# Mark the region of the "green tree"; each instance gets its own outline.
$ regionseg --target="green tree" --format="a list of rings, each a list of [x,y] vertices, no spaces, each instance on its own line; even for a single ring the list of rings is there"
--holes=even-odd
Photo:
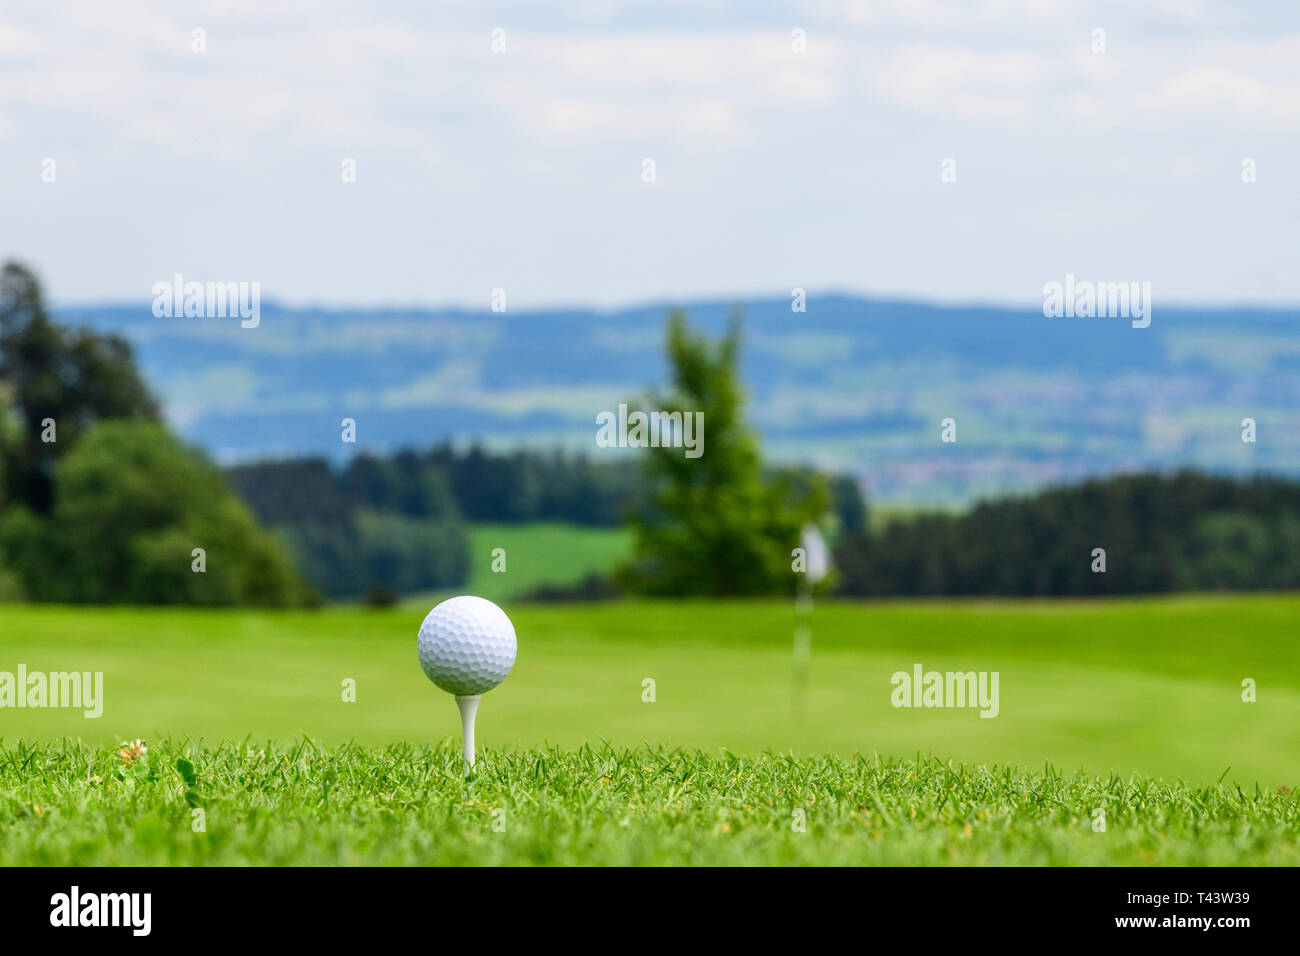
[[[685,415],[703,413],[702,455],[688,459],[682,447],[650,447],[643,461],[651,494],[650,507],[633,519],[636,536],[636,560],[620,572],[620,581],[631,589],[654,594],[729,596],[787,592],[793,589],[791,550],[798,546],[800,529],[806,522],[821,520],[829,506],[829,494],[820,476],[800,488],[787,471],[764,479],[757,438],[743,419],[744,396],[737,369],[742,329],[738,317],[718,344],[711,343],[706,336],[693,334],[682,311],[675,311],[669,316],[667,339],[672,385],[670,393],[650,396],[653,409]]]
[[[353,560],[360,563],[366,589],[387,586],[400,593],[405,593],[457,585],[464,582],[468,571],[469,555],[466,533],[458,522],[443,522],[415,519],[399,514],[362,509],[355,515],[359,537],[359,549]]]
[[[154,603],[287,605],[300,602],[304,591],[280,541],[259,527],[247,507],[231,494],[219,469],[198,452],[185,446],[159,423],[116,421],[94,424],[60,462],[55,481],[53,510],[47,517],[21,506],[11,509],[0,526],[0,543],[21,575],[24,593],[38,600],[103,603]],[[205,571],[194,570],[194,549],[202,549]]]
[[[7,496],[44,515],[52,507],[55,464],[85,430],[99,420],[119,418],[159,419],[159,409],[135,366],[130,345],[119,336],[66,328],[50,320],[38,280],[28,268],[10,261],[0,272],[0,380],[7,384],[7,399],[21,423],[21,439],[7,447],[0,443]],[[53,421],[55,442],[45,440],[46,420]]]
[[[3,509],[6,498],[6,467],[16,454],[20,425],[7,396],[9,389],[4,382],[0,380],[0,544],[2,544],[5,519]],[[24,597],[19,576],[0,546],[0,601],[18,600]]]
[[[16,460],[20,450],[22,430],[22,424],[12,399],[13,387],[0,378],[0,508],[9,497],[7,490],[8,483],[12,480],[8,473]]]
[[[850,475],[836,475],[831,479],[830,490],[837,521],[837,531],[842,534],[849,534],[862,530],[867,526],[869,511],[858,480]]]

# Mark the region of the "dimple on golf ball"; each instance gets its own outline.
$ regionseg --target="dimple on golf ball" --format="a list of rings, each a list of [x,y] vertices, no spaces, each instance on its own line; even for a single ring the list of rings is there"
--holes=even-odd
[[[508,617],[495,603],[475,596],[459,596],[444,601],[432,609],[422,623],[417,641],[417,651],[422,668],[431,681],[445,691],[460,696],[481,694],[501,683],[510,672],[516,657],[517,643],[514,629]]]

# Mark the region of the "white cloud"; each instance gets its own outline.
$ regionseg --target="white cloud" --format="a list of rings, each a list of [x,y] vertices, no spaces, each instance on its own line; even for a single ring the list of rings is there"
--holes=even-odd
[[[51,47],[36,32],[0,22],[0,59],[7,63],[11,63],[48,56]]]
[[[487,83],[492,102],[526,128],[554,137],[628,136],[673,138],[694,143],[703,140],[733,141],[747,137],[773,107],[822,107],[834,101],[834,71],[839,45],[836,41],[819,42],[803,54],[792,53],[789,34],[774,32],[762,34],[628,34],[572,37],[534,36],[521,40],[515,52],[495,58],[497,75]]]
[[[1292,43],[1211,50],[1202,64],[1171,72],[1152,93],[1140,97],[1137,104],[1150,118],[1176,124],[1209,120],[1280,132],[1295,130],[1300,120],[1300,81],[1295,74],[1295,64],[1300,58],[1300,43]]]
[[[894,106],[931,113],[944,113],[971,120],[989,120],[1017,124],[1024,123],[1041,103],[1060,73],[1051,58],[1039,54],[972,50],[949,46],[920,45],[904,47],[896,53],[867,67],[868,84],[876,94]]]
[[[1300,288],[1300,280],[1270,250],[1286,248],[1297,203],[1280,177],[1262,176],[1249,193],[1236,176],[1237,157],[1259,155],[1263,169],[1279,170],[1300,143],[1300,10],[1264,3],[1269,16],[1246,16],[1229,0],[1168,0],[1160,4],[1069,0],[815,0],[791,7],[743,2],[594,2],[549,7],[471,0],[375,7],[360,0],[200,0],[111,5],[98,0],[64,0],[58,4],[9,5],[0,16],[0,139],[18,169],[48,155],[79,164],[84,192],[44,188],[33,175],[0,178],[0,205],[32,220],[21,250],[57,278],[59,296],[134,295],[145,277],[179,268],[262,278],[269,297],[483,303],[488,289],[507,284],[516,303],[596,301],[770,288],[769,282],[858,288],[887,282],[890,293],[1014,298],[1069,256],[1133,254],[1112,236],[1079,230],[1044,244],[1035,231],[1076,208],[1141,209],[1147,223],[1140,255],[1161,255],[1169,276],[1202,297],[1234,283],[1239,292]],[[1155,193],[1160,180],[1204,184],[1221,175],[1234,188],[1220,197],[1240,261],[1208,271],[1203,248],[1187,245],[1186,205]],[[961,182],[936,198],[935,161],[951,154],[961,159]],[[204,227],[169,233],[159,228],[159,196]],[[664,157],[652,203],[634,173],[642,156]],[[359,183],[343,189],[337,170],[343,156],[358,156]],[[1105,26],[1110,52],[1089,53],[1090,29]],[[490,52],[490,29],[506,28],[509,53]],[[192,28],[207,29],[208,54],[190,52]],[[790,31],[807,29],[807,53],[792,52]],[[106,245],[94,227],[106,222],[118,241]],[[929,254],[955,263],[937,276]]]
[[[1192,131],[1216,124],[1290,133],[1300,118],[1300,85],[1292,66],[1300,57],[1300,41],[1288,40],[1251,43],[1148,44],[1139,52],[1096,54],[1081,52],[1065,56],[1018,50],[979,50],[957,45],[906,45],[865,66],[868,89],[879,99],[897,108],[967,120],[1021,126],[1036,120],[1055,122],[1064,106],[1070,119],[1084,125]]]
[[[1059,19],[1077,6],[1076,0],[848,0],[838,3],[816,4],[827,14],[839,7],[846,22],[863,25],[914,25],[948,29],[955,27],[986,26],[993,22],[1008,21],[1021,22]]]

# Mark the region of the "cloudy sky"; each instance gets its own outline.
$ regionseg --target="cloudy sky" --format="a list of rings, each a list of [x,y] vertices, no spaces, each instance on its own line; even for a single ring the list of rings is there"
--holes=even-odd
[[[1300,4],[1283,1],[865,0],[858,2],[569,2],[551,5],[479,2],[58,2],[0,6],[0,254],[34,264],[59,302],[150,299],[150,286],[181,271],[188,279],[261,281],[264,296],[299,304],[458,304],[482,309],[502,287],[512,308],[838,290],[948,301],[1041,302],[1042,284],[1071,272],[1082,278],[1148,280],[1164,302],[1300,302],[1296,233],[1300,203]],[[356,160],[356,183],[342,182],[344,160]],[[946,158],[953,159],[957,182],[940,181]],[[1257,182],[1241,181],[1246,159],[1254,160]],[[206,52],[194,52],[194,30],[205,30]],[[794,50],[793,30],[805,30],[806,51]],[[654,160],[655,182],[643,182],[645,159]]]

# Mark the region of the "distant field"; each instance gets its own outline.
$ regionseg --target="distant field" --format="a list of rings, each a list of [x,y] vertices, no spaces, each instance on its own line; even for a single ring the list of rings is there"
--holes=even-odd
[[[1155,776],[1270,790],[1300,784],[1300,597],[1291,595],[1082,602],[819,602],[815,611],[809,707],[803,722],[792,721],[790,693],[792,610],[787,602],[661,602],[531,606],[505,602],[520,637],[519,661],[507,682],[484,699],[479,720],[480,743],[507,751],[549,744],[572,748],[607,740],[619,746],[653,744],[750,753],[791,750],[803,754],[913,756],[919,752],[970,763]],[[66,710],[0,709],[0,737],[6,742],[80,737],[99,746],[126,739],[293,740],[305,734],[327,745],[443,742],[459,733],[453,702],[425,680],[415,659],[414,640],[424,606],[380,612],[337,608],[313,613],[0,606],[0,669],[104,671],[106,711],[95,721]],[[998,670],[1001,714],[985,720],[969,709],[896,709],[890,705],[890,674],[917,664],[937,670]],[[1258,703],[1241,702],[1242,679],[1258,682]],[[356,703],[341,700],[346,679],[356,681]],[[643,702],[643,680],[655,681],[656,702]]]
[[[869,757],[707,754],[694,751],[612,748],[488,750],[475,777],[466,780],[456,747],[331,748],[303,739],[281,747],[248,742],[216,748],[162,740],[128,762],[111,750],[64,743],[0,748],[0,865],[468,864],[606,865],[659,864],[1147,865],[1262,864],[1293,866],[1300,862],[1300,796],[1289,793],[1166,784],[1143,777],[1119,778]]]
[[[892,521],[908,522],[919,516],[929,516],[938,513],[954,515],[961,515],[967,509],[959,504],[945,503],[933,505],[916,505],[872,502],[868,515],[868,525],[873,533],[883,532]]]
[[[566,585],[576,583],[593,572],[606,572],[632,553],[632,534],[625,528],[590,527],[554,522],[536,522],[521,524],[476,524],[471,527],[471,564],[469,581],[464,588],[407,597],[402,602],[405,607],[431,607],[436,601],[453,593],[469,593],[499,601],[526,594],[543,585]],[[493,551],[498,548],[505,549],[506,571],[493,572]]]

